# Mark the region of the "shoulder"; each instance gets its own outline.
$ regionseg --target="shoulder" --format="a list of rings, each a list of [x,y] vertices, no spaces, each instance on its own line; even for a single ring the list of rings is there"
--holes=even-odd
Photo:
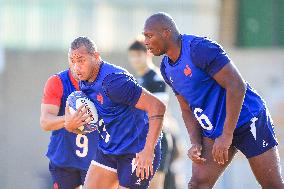
[[[193,61],[193,63],[198,64],[205,64],[210,62],[216,58],[219,54],[225,53],[221,45],[220,45],[216,42],[208,38],[204,37],[196,37],[196,38],[192,40],[191,45],[190,51],[190,55]],[[198,65],[202,67],[204,66]]]
[[[102,84],[104,86],[112,84],[117,84],[125,82],[130,80],[134,80],[136,81],[133,76],[130,73],[122,71],[120,72],[114,72],[109,74],[104,77]]]
[[[206,37],[195,37],[192,41],[190,45],[191,49],[191,56],[197,56],[199,52],[200,53],[204,54],[209,52],[216,51],[216,49],[222,49],[222,46],[215,41],[212,40]]]
[[[226,52],[224,51],[223,47],[216,42],[208,38],[202,37],[198,37],[193,40],[191,45],[190,54],[192,61],[193,64],[200,68],[211,76],[213,77],[216,73],[220,71],[224,66],[230,62],[230,59]]]
[[[102,84],[102,88],[105,94],[113,101],[117,103],[119,103],[131,105],[135,105],[137,102],[139,98],[142,91],[142,87],[140,86],[132,75],[127,72],[120,72],[118,73],[112,73],[106,76],[103,81]]]
[[[46,82],[45,87],[58,87],[62,86],[62,82],[60,78],[57,74],[50,76]]]
[[[47,104],[60,105],[60,103],[63,93],[63,85],[61,80],[59,76],[58,75],[54,75],[50,77],[49,77],[44,87],[44,92],[42,100],[42,103]]]
[[[107,69],[109,70],[109,72],[115,73],[128,72],[126,69],[120,66],[106,62],[104,61],[102,66]]]

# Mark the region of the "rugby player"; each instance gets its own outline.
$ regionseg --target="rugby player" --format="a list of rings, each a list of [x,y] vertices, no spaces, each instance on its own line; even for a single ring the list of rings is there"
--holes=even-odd
[[[54,189],[77,189],[83,185],[88,168],[96,150],[98,138],[98,132],[95,131],[85,135],[73,133],[68,131],[69,129],[64,127],[65,121],[70,122],[78,122],[81,126],[84,121],[88,122],[90,116],[80,116],[85,114],[87,110],[81,107],[78,110],[74,115],[68,117],[68,120],[65,120],[65,109],[67,97],[74,91],[79,89],[78,78],[73,69],[73,65],[69,60],[69,69],[65,70],[50,77],[45,84],[41,107],[40,123],[43,130],[51,132],[50,142],[48,147],[47,156],[50,160],[49,167],[53,182]]]
[[[188,187],[191,189],[207,189],[212,188],[222,173],[229,164],[238,150],[239,150],[245,155],[256,178],[263,189],[283,189],[284,187],[281,175],[279,157],[273,123],[265,102],[259,95],[242,77],[234,64],[222,47],[217,43],[207,38],[193,35],[181,34],[178,29],[172,17],[165,13],[157,13],[150,16],[146,21],[144,27],[145,44],[150,51],[156,56],[164,55],[160,68],[163,78],[173,90],[179,102],[183,119],[189,134],[192,146],[187,153],[193,162],[192,167],[192,176]]]
[[[88,37],[78,37],[71,43],[70,54],[70,58],[75,72],[80,80],[80,89],[95,103],[99,117],[98,130],[100,135],[99,146],[97,150],[88,172],[84,187],[87,189],[137,189],[143,189],[148,187],[149,183],[158,167],[161,155],[160,148],[160,135],[162,127],[162,123],[165,111],[165,106],[160,100],[144,89],[138,84],[131,74],[122,68],[104,61],[100,56],[94,43]],[[79,124],[68,124],[68,127],[75,129],[79,127]],[[67,118],[69,114],[67,106],[66,111]]]

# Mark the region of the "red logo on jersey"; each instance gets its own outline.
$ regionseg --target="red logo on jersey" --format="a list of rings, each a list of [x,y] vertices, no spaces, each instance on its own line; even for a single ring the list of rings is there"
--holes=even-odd
[[[186,76],[190,76],[191,78],[192,74],[192,71],[189,66],[190,65],[186,65],[186,68],[184,69],[184,73]]]
[[[54,183],[53,187],[54,185],[54,189],[59,189],[58,184],[56,183]]]
[[[103,97],[101,93],[100,92],[97,96],[97,101],[99,101],[102,105],[103,103]]]

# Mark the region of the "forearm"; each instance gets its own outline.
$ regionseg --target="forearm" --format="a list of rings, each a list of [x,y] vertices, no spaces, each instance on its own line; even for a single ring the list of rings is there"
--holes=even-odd
[[[47,115],[46,115],[42,117],[41,117],[40,121],[42,129],[46,131],[49,131],[58,130],[64,127],[64,123],[65,121],[64,116]]]
[[[191,118],[190,116],[191,112],[189,111],[182,111],[182,115],[187,131],[189,135],[191,144],[201,144],[201,136],[202,138],[201,131],[202,133],[201,128],[197,121],[196,120],[192,120],[193,116]]]
[[[159,137],[161,133],[164,115],[165,113],[165,106],[162,102],[158,101],[156,103],[152,105],[152,108],[148,111],[149,121],[149,128],[145,145],[145,147],[149,148],[153,150],[154,150],[155,147]]]
[[[238,121],[242,106],[243,102],[245,96],[246,88],[245,84],[237,87],[233,87],[228,89],[226,89],[226,116],[224,124],[223,134],[227,134],[232,135],[236,127]]]

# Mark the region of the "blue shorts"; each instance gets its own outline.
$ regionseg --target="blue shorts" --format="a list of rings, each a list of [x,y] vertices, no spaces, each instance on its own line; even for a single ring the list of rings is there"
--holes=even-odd
[[[51,174],[53,182],[54,189],[73,189],[79,186],[84,184],[84,182],[87,172],[86,170],[83,170],[75,168],[69,168],[59,167],[50,162],[49,165],[49,170]]]
[[[138,177],[136,176],[136,172],[134,164],[134,160],[136,156],[136,154],[121,155],[109,155],[103,154],[103,152],[99,149],[98,148],[95,157],[95,159],[90,164],[95,165],[114,172],[118,174],[119,185],[125,187],[133,189],[144,189],[148,188],[150,182],[152,178],[152,177],[142,180]],[[160,161],[161,157],[161,149],[160,142],[156,145],[155,152],[155,157],[153,163],[153,167],[155,172],[156,172],[159,166]]]
[[[268,110],[265,107],[259,114],[259,115],[253,118],[252,118],[250,122],[238,128],[234,131],[233,143],[231,144],[234,146],[238,149],[248,158],[249,158],[262,154],[277,145],[278,145],[277,139],[275,135],[273,122],[270,115]]]

